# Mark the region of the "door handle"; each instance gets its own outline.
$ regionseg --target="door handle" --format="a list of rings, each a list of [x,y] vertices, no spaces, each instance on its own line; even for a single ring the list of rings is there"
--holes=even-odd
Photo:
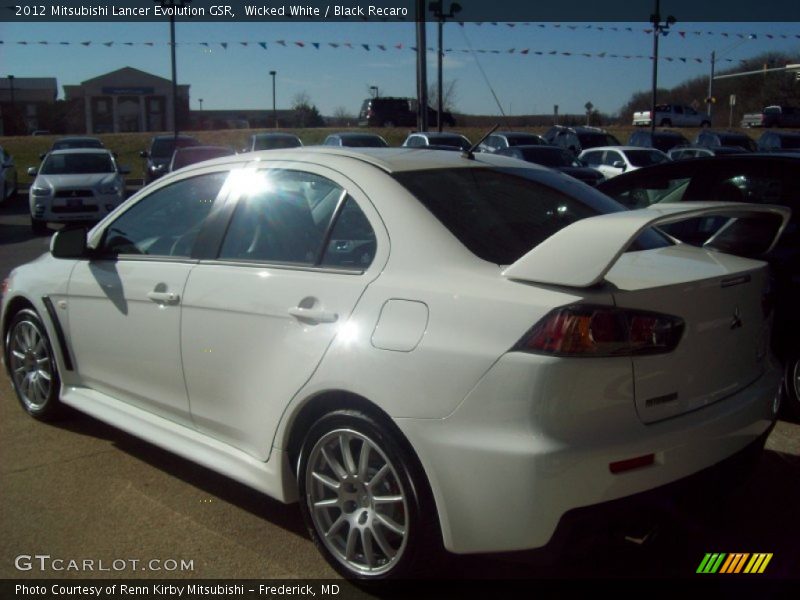
[[[170,305],[178,304],[180,297],[178,294],[170,292],[151,291],[147,293],[147,297],[154,302],[159,304]]]
[[[332,323],[338,321],[338,314],[320,309],[314,308],[304,308],[299,306],[288,309],[289,314],[301,321],[309,323]]]

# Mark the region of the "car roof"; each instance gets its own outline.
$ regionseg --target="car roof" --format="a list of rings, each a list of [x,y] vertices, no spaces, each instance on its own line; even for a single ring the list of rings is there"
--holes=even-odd
[[[624,151],[634,151],[653,150],[657,150],[657,149],[638,146],[615,146],[603,146],[587,148],[582,152],[605,151],[609,150]]]
[[[259,138],[289,138],[294,139],[299,137],[295,134],[283,132],[261,132],[259,133],[252,134],[252,137]]]
[[[298,165],[304,162],[316,164],[355,162],[371,165],[388,173],[422,170],[456,168],[483,168],[497,166],[519,167],[518,160],[503,156],[496,156],[491,153],[476,153],[474,159],[466,158],[461,151],[434,150],[424,147],[363,148],[355,149],[345,147],[325,146],[307,146],[309,147],[260,151],[239,155],[220,158],[205,162],[203,166],[214,165],[239,164],[246,162],[257,162],[261,160],[297,161]],[[530,164],[528,168],[539,168]]]
[[[68,149],[63,149],[53,150],[48,153],[48,155],[78,154],[105,154],[113,157],[113,153],[109,149],[103,148],[70,148]]]

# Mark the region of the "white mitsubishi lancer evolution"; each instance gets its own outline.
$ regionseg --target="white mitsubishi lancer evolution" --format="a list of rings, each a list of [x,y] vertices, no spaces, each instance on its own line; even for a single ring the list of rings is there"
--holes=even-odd
[[[502,156],[408,148],[355,150],[318,148],[264,151],[192,165],[150,184],[90,230],[64,230],[54,235],[49,253],[14,270],[4,285],[1,321],[5,363],[22,408],[38,419],[53,419],[66,404],[286,502],[298,501],[312,537],[327,560],[347,578],[377,579],[414,574],[438,547],[459,554],[545,547],[568,511],[638,494],[687,478],[763,442],[775,419],[781,375],[768,354],[770,306],[766,263],[677,242],[657,230],[658,225],[692,217],[725,216],[732,222],[763,214],[785,227],[787,208],[741,204],[667,205],[632,211],[569,176]]]

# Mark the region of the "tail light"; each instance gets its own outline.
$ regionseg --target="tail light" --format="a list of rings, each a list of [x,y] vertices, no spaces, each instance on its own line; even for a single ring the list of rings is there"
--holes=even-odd
[[[591,305],[573,305],[553,310],[530,329],[512,350],[560,356],[589,356],[598,357],[644,355],[666,353],[675,349],[683,334],[684,321],[677,317],[658,313]]]

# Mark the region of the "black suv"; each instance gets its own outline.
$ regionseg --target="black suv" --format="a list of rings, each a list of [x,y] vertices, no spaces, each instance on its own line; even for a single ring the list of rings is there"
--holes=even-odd
[[[359,115],[358,122],[359,126],[382,127],[411,127],[416,126],[417,116],[411,109],[411,104],[409,98],[395,97],[379,97],[364,100]]]
[[[621,146],[620,142],[612,135],[600,128],[584,126],[573,127],[559,126],[557,125],[550,128],[543,136],[548,143],[554,145],[567,149],[577,156],[581,152],[586,149],[594,147],[607,146]]]

